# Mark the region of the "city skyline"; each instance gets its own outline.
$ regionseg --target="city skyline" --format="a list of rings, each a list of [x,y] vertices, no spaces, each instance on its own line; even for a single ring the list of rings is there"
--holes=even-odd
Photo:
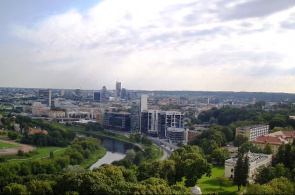
[[[293,85],[295,81],[295,60],[293,52],[295,48],[293,35],[295,27],[295,2],[291,0],[278,1],[274,0],[216,0],[208,2],[201,0],[164,0],[160,1],[130,0],[121,1],[117,0],[93,0],[85,2],[81,0],[74,1],[66,0],[61,2],[54,0],[49,2],[32,0],[16,1],[2,0],[0,4],[0,23],[2,27],[0,34],[0,79],[1,87],[88,89],[98,90],[105,86],[111,89],[115,89],[115,83],[119,80],[124,88],[132,90],[154,90],[225,91],[274,92],[295,93]]]

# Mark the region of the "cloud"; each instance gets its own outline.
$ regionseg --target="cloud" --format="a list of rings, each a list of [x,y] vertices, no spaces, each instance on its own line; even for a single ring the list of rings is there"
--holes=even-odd
[[[264,17],[275,13],[284,10],[291,8],[295,6],[295,2],[292,0],[285,0],[281,1],[273,0],[252,0],[248,1],[240,0],[241,1],[236,1],[237,3],[232,4],[231,0],[220,13],[221,13],[221,18],[226,19],[241,19],[257,17]],[[222,2],[226,4],[224,1]]]
[[[264,0],[258,1],[227,1],[219,0],[211,1],[205,4],[201,1],[191,0],[176,0],[148,1],[128,0],[124,1],[112,0],[106,0],[87,10],[82,12],[77,8],[72,8],[65,12],[52,15],[32,24],[15,24],[9,29],[14,40],[8,47],[0,46],[0,63],[5,65],[6,75],[17,74],[21,80],[10,81],[15,85],[21,83],[34,87],[81,88],[96,89],[104,85],[112,89],[116,81],[120,80],[125,88],[129,89],[198,90],[247,90],[254,91],[261,90],[264,81],[273,84],[269,77],[275,76],[282,79],[277,82],[283,85],[286,71],[292,67],[294,60],[293,55],[294,45],[290,39],[294,34],[289,30],[285,30],[286,20],[290,26],[294,19],[292,15],[295,10],[291,1],[276,1],[274,7]],[[0,73],[0,82],[9,85],[4,79],[4,73]],[[246,79],[256,82],[262,85],[247,84]],[[31,79],[27,81],[23,75],[28,75]],[[271,91],[273,86],[269,85],[267,90]],[[256,6],[250,10],[250,5]],[[261,13],[256,12],[261,8]],[[21,72],[15,72],[18,68]],[[265,6],[265,10],[260,7]]]

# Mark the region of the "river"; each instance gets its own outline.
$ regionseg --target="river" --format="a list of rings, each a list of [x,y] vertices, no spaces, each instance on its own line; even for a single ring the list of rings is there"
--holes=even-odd
[[[129,149],[132,149],[137,150],[137,149],[134,145],[129,143],[125,143],[125,142],[110,138],[101,137],[97,135],[91,135],[91,136],[100,140],[103,146],[104,147],[105,147],[107,151],[105,155],[91,166],[89,169],[91,170],[100,166],[104,164],[110,164],[115,161],[123,159],[126,155],[126,151]],[[90,135],[85,134],[88,136]]]

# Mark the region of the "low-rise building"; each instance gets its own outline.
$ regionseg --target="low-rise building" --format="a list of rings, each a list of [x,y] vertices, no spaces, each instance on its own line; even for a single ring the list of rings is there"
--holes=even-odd
[[[269,125],[264,125],[258,124],[260,125],[253,125],[249,126],[241,127],[236,128],[236,137],[237,135],[241,135],[245,136],[251,141],[257,138],[258,137],[269,133]]]
[[[253,180],[257,169],[258,168],[261,166],[270,166],[272,162],[272,155],[253,153],[251,153],[250,151],[245,155],[248,155],[249,159],[249,176],[248,180],[251,181]],[[225,172],[224,176],[230,178],[234,178],[234,172],[235,168],[238,158],[232,158],[225,161]]]
[[[167,138],[169,142],[176,143],[180,142],[185,143],[186,143],[186,130],[184,128],[180,128],[168,127],[167,130]]]
[[[258,137],[254,140],[252,142],[254,145],[264,149],[267,144],[270,144],[273,151],[273,154],[276,155],[280,146],[284,143],[285,144],[293,143],[293,141],[295,137],[295,131],[278,131],[270,134],[264,135]]]

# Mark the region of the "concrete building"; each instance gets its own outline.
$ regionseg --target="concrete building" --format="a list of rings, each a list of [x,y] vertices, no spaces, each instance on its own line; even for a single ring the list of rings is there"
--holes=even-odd
[[[141,114],[141,131],[142,133],[157,137],[164,138],[166,137],[166,132],[168,127],[181,128],[183,127],[183,117],[184,119],[183,113],[175,111],[171,111],[151,110],[144,110]]]
[[[108,112],[110,113],[105,113],[103,120],[103,125],[105,129],[114,130],[125,132],[130,132],[130,124],[131,120],[130,113],[128,113],[122,112],[118,113]]]
[[[254,140],[252,142],[254,145],[264,149],[267,144],[270,144],[274,155],[276,155],[278,152],[279,147],[283,144],[292,144],[294,140],[295,136],[295,131],[279,131],[265,135],[264,135],[258,137]]]
[[[52,118],[65,118],[65,114],[66,115],[64,111],[52,111],[52,109],[49,113],[49,117]]]
[[[141,96],[140,105],[140,110],[141,112],[148,109],[147,105],[149,104],[147,102],[149,101],[147,101],[148,97],[146,94],[142,94]]]
[[[260,154],[248,152],[246,155],[248,155],[249,159],[249,176],[248,180],[251,181],[254,179],[255,174],[258,167],[263,166],[270,166],[272,162],[272,155],[262,154]],[[230,178],[234,178],[234,172],[235,166],[237,162],[238,158],[232,158],[225,161],[225,171],[224,176]]]
[[[131,109],[131,126],[130,128],[132,133],[135,132],[139,132],[140,130],[140,118],[141,114],[140,109],[140,105],[138,101],[134,101],[136,102],[132,102]]]
[[[116,90],[115,97],[117,98],[121,98],[121,82],[116,82]]]
[[[186,143],[187,138],[187,134],[185,129],[184,128],[180,128],[168,127],[167,130],[166,134],[167,136],[166,135],[167,140],[171,143],[176,143],[180,142],[182,143]]]
[[[258,137],[269,133],[269,125],[264,125],[258,124],[260,125],[253,125],[249,126],[241,127],[236,128],[236,137],[237,135],[241,135],[245,136],[251,141],[257,138]]]
[[[100,102],[101,98],[100,92],[94,92],[93,95],[93,100],[99,102]]]
[[[101,93],[100,99],[101,97],[100,101],[102,102],[105,102],[107,99],[107,90],[106,86],[103,86],[102,90],[101,88],[101,92],[100,95]]]
[[[41,100],[41,102],[45,104],[49,107],[51,107],[51,96],[52,94],[51,89],[39,89],[39,97]]]

